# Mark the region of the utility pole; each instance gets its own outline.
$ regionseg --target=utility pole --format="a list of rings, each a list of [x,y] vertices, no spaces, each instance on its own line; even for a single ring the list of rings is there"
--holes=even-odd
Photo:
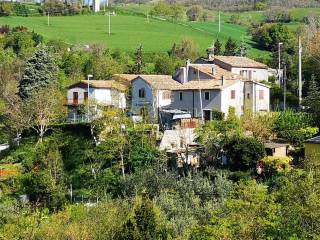
[[[70,200],[71,204],[73,200],[73,193],[72,184],[70,184]]]
[[[219,10],[219,34],[221,31],[221,12]]]
[[[111,14],[109,10],[108,15],[108,34],[110,37],[111,33]]]
[[[47,24],[49,27],[50,23],[50,17],[49,19],[50,15],[49,17],[49,12],[47,12]]]
[[[89,123],[90,117],[89,118],[90,112],[90,106],[89,102],[90,104],[90,98],[89,100],[90,96],[90,92],[89,94],[90,89],[90,85],[89,82],[91,77],[92,79],[93,75],[89,74],[87,77],[88,84],[87,85],[87,91],[88,95],[87,102],[88,106],[87,107],[87,120]]]
[[[302,47],[301,38],[299,35],[299,84],[298,82],[299,88],[299,106],[301,110],[302,104]]]
[[[281,85],[281,72],[280,74],[281,70],[281,45],[284,43],[280,42],[278,44],[278,83],[280,87]]]
[[[197,76],[199,85],[199,92],[200,104],[201,118],[203,124],[204,121],[203,111],[202,100],[202,93],[200,85],[200,81],[199,70],[198,68]]]
[[[283,92],[284,96],[283,101],[283,110],[286,111],[286,83],[287,79],[286,72],[286,65],[284,62],[284,69],[283,84]]]

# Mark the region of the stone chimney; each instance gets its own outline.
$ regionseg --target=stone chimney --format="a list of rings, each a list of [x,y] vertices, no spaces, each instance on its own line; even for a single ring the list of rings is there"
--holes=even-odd
[[[224,86],[225,80],[226,80],[224,75],[222,75],[221,78],[221,86]]]
[[[210,52],[208,52],[208,60],[210,61],[214,61],[214,53]]]
[[[211,74],[214,76],[216,75],[216,67],[213,63],[212,70]]]
[[[173,79],[181,83],[182,83],[182,84],[187,82],[187,72],[186,67],[181,67],[176,73],[173,77]]]

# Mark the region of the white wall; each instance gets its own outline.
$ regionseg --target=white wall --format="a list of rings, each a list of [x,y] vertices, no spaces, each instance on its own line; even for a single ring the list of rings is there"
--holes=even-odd
[[[90,90],[89,99],[95,101],[99,104],[106,105],[112,105],[121,108],[125,108],[126,106],[126,98],[125,93],[122,93],[116,90],[110,89],[100,89],[92,88],[91,86]],[[78,92],[78,104],[84,104],[84,93],[88,90],[84,88],[72,88],[67,91],[67,104],[72,105],[73,103],[73,94],[74,92]]]
[[[186,91],[173,91],[173,100],[171,106],[170,104],[170,108],[175,109],[183,110],[187,111],[191,113],[193,117],[201,117],[201,107],[199,94],[199,90],[184,90]],[[202,110],[210,110],[215,109],[221,111],[221,94],[219,90],[202,90],[201,92],[202,106]],[[205,92],[209,92],[210,96],[209,100],[205,100]],[[180,99],[180,92],[182,93],[182,102]]]
[[[100,10],[100,0],[93,0],[93,8],[94,12],[99,12]]]
[[[93,100],[97,101],[97,103],[105,105],[112,105],[111,90],[112,89],[93,89],[93,93],[91,94],[90,95],[90,99]]]
[[[237,116],[241,116],[243,113],[243,97],[244,93],[243,88],[244,88],[244,84],[242,81],[238,81],[238,82],[226,88],[222,89],[221,94],[221,109],[220,111],[224,112],[227,117],[228,112],[230,107],[234,107],[236,112]],[[231,91],[234,90],[235,90],[235,99],[232,99],[231,96]]]
[[[157,94],[157,107],[165,107],[170,105],[172,101],[172,99],[170,98],[166,98],[165,100],[164,95],[164,93],[169,91],[167,90],[157,90],[156,89],[155,94]]]
[[[270,89],[264,86],[257,84],[255,84],[256,104],[255,110],[256,112],[263,111],[269,111],[270,109]],[[259,90],[262,90],[264,93],[264,97],[261,101],[259,98]]]
[[[84,93],[87,92],[87,89],[81,88],[71,88],[73,89],[68,89],[67,94],[67,104],[72,105],[73,103],[73,94],[74,92],[78,92],[78,104],[83,104],[84,102]],[[93,91],[92,87],[91,89],[90,87],[90,96],[92,95]]]
[[[258,83],[249,82],[245,82],[245,97],[246,107],[248,107],[254,112],[265,111],[269,111],[270,109],[270,89],[267,87]],[[259,93],[261,89],[265,93],[262,95],[264,95],[263,99],[259,99]],[[249,93],[249,97],[248,99],[248,95]]]
[[[132,82],[132,112],[137,113],[135,114],[140,114],[140,110],[144,107],[147,108],[150,115],[154,115],[155,111],[154,108],[155,104],[154,101],[155,101],[154,97],[153,92],[150,85],[144,80],[142,78],[138,78]],[[139,98],[139,89],[141,89],[144,88],[145,90],[145,98]]]
[[[239,74],[240,76],[240,71],[243,70],[248,71],[248,81],[249,79],[249,71],[253,72],[252,73],[252,79],[250,80],[259,81],[268,81],[269,75],[268,69],[250,68],[236,68],[234,67],[231,69],[232,73]]]

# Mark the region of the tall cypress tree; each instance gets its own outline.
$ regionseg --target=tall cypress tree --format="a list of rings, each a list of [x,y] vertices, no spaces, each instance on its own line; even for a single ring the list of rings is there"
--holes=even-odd
[[[230,37],[229,37],[225,45],[225,50],[224,55],[227,56],[235,56],[237,53],[237,48],[238,50],[237,43]]]
[[[137,49],[135,53],[135,60],[134,73],[136,74],[140,74],[142,72],[143,62],[143,52],[142,43]]]
[[[314,74],[311,78],[311,83],[310,81],[309,89],[307,95],[303,101],[303,105],[306,109],[306,111],[312,114],[317,125],[318,126],[320,127],[320,89],[315,80]]]
[[[32,92],[40,88],[45,87],[52,83],[57,81],[58,69],[55,63],[53,58],[50,54],[46,48],[40,47],[35,53],[34,55],[27,60],[26,65],[19,87],[19,95],[23,98],[27,98],[31,96]]]
[[[219,40],[218,38],[215,42],[214,49],[214,54],[217,55],[221,55],[222,53],[222,45],[220,41]]]

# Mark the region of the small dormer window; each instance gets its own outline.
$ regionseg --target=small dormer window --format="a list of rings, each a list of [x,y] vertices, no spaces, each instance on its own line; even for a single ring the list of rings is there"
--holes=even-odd
[[[146,89],[143,88],[139,89],[139,98],[145,98],[145,90]]]
[[[183,99],[183,93],[181,92],[179,92],[179,100],[182,101]]]

